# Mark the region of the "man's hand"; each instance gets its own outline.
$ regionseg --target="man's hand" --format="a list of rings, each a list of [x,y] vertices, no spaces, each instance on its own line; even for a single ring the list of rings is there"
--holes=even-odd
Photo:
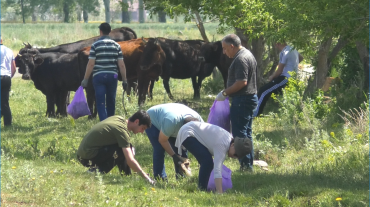
[[[190,163],[189,159],[181,157],[180,155],[175,154],[172,156],[174,164],[178,166],[181,171],[182,171],[181,174],[185,174],[184,173],[189,176],[192,176],[190,167]]]
[[[83,79],[81,83],[81,86],[84,88],[86,88],[88,84],[88,79]]]
[[[122,83],[123,91],[127,91],[128,84],[127,81],[122,81]]]
[[[216,97],[216,101],[224,101],[226,98],[227,97],[222,94],[223,91],[221,91],[221,93],[220,91]]]

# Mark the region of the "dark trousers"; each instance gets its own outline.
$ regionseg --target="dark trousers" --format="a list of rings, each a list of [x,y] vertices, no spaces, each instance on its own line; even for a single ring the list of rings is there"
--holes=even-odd
[[[100,121],[101,121],[115,114],[115,104],[116,96],[117,84],[118,80],[116,74],[103,73],[99,74],[98,74],[93,77],[93,85],[95,90],[96,102],[97,109]]]
[[[232,128],[232,133],[233,137],[247,138],[251,139],[253,147],[252,130],[252,126],[253,114],[257,106],[258,98],[257,100],[257,95],[253,94],[254,95],[244,95],[232,97],[231,107],[230,108],[230,117]],[[246,155],[244,158],[239,159],[241,167],[246,167],[253,170],[253,154],[254,152],[252,147],[252,149],[251,153]]]
[[[288,79],[284,76],[279,76],[268,83],[262,86],[258,91],[258,104],[256,112],[254,113],[254,117],[258,116],[262,113],[265,106],[272,93],[276,93],[277,94],[281,93],[283,87],[284,88],[288,82]]]
[[[211,173],[214,167],[213,159],[211,154],[205,146],[199,142],[196,138],[192,137],[188,137],[182,144],[190,153],[192,153],[197,160],[200,165],[198,187],[202,190],[207,190],[208,183],[210,176]]]
[[[159,142],[159,135],[160,131],[152,124],[150,128],[146,129],[146,133],[152,145],[153,149],[153,173],[155,178],[159,178],[166,179],[167,175],[165,171],[164,159],[165,155],[165,150]],[[170,136],[169,140],[168,140],[172,148],[177,155],[178,149],[175,145],[176,138]],[[182,176],[179,168],[178,165],[175,165],[176,178],[179,178],[179,176]],[[183,150],[182,153],[182,157],[188,158],[187,157],[187,151]]]
[[[11,89],[11,77],[9,76],[1,76],[1,116],[4,117],[4,126],[8,126],[12,124],[12,116],[9,104],[9,93]]]
[[[84,159],[78,156],[77,157],[79,161],[82,165],[86,167],[95,168],[99,170],[99,172],[104,174],[107,173],[112,170],[112,168],[116,166],[117,165],[121,174],[125,172],[125,175],[129,175],[131,174],[131,170],[127,163],[121,147],[118,146],[118,144],[113,144],[115,145],[110,145],[100,148],[98,153],[94,158],[88,159]]]

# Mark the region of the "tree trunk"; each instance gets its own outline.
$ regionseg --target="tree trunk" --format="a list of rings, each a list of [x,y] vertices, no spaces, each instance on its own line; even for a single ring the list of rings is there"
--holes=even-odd
[[[208,38],[206,34],[202,19],[201,18],[198,11],[193,11],[196,17],[196,23],[199,30],[203,39],[205,42],[209,42]]]
[[[128,10],[128,0],[122,0],[122,23],[130,23],[130,14]]]
[[[105,19],[107,23],[110,23],[110,18],[111,20],[110,15],[110,0],[102,0],[104,1],[105,11]]]
[[[139,0],[139,9],[138,7],[139,13],[139,23],[143,23],[145,22],[144,15],[144,7],[143,0]]]
[[[356,47],[360,58],[363,64],[364,78],[363,76],[364,80],[362,81],[364,81],[363,90],[365,91],[369,91],[369,49],[363,42],[357,41],[356,42]]]
[[[335,46],[331,52],[328,58],[327,65],[328,63],[328,67],[330,70],[331,66],[331,63],[332,61],[340,51],[343,47],[345,47],[348,42],[347,40],[346,40],[342,37],[341,36],[338,40],[337,44]]]
[[[158,21],[161,23],[166,23],[166,13],[162,10],[163,11],[159,11],[158,14]]]
[[[236,33],[235,33],[241,40],[241,42],[242,46],[243,46],[249,50],[251,50],[251,45],[249,41],[250,37],[249,39],[249,36],[244,34],[244,32],[245,30],[239,28],[235,28]]]
[[[279,63],[279,52],[277,48],[275,46],[276,43],[274,41],[271,45],[272,49],[271,47],[270,53],[269,55],[272,62],[273,62],[271,67],[269,71],[270,72],[267,72],[264,76],[264,78],[268,78],[269,77],[275,72],[277,67]]]
[[[328,39],[323,41],[320,46],[317,57],[317,67],[313,81],[308,83],[308,85],[304,93],[305,98],[306,97],[315,92],[315,89],[319,89],[322,88],[326,80],[327,75],[329,70],[328,61],[330,47],[332,43],[332,38]]]
[[[69,11],[70,13],[69,8],[69,6],[67,2],[65,1],[64,0],[63,7],[64,17],[64,21],[65,23],[69,23],[70,22],[69,15]]]
[[[79,23],[82,19],[81,17],[81,13],[82,13],[80,9],[78,8],[76,12],[77,16],[77,20]]]
[[[257,88],[260,88],[264,83],[263,76],[265,67],[263,63],[263,58],[265,50],[265,41],[263,36],[260,36],[260,37],[256,39],[252,39],[252,46],[251,51],[255,58],[257,62]]]
[[[83,9],[83,15],[84,23],[88,23],[88,13],[86,9]]]
[[[24,7],[24,0],[21,0],[21,10],[22,16],[23,24],[25,24],[25,20]]]
[[[37,17],[36,13],[37,15],[36,9],[34,6],[31,17],[32,18],[32,22],[37,22]]]

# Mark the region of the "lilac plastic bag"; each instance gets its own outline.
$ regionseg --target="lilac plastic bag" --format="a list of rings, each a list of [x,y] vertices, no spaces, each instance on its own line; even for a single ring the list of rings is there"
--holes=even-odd
[[[78,119],[80,117],[87,115],[91,115],[86,99],[84,93],[83,88],[81,85],[76,92],[74,97],[70,105],[68,105],[67,109],[67,113],[71,115],[74,119]]]
[[[211,108],[210,107],[210,111],[207,122],[211,124],[217,125],[217,126],[221,127],[227,131],[230,132],[230,110],[229,101],[227,97],[224,101],[217,101],[215,100]]]
[[[224,193],[227,189],[231,189],[232,187],[232,182],[231,177],[232,171],[224,165],[222,167],[222,188]],[[212,170],[208,183],[207,189],[210,191],[215,191],[216,189],[216,187],[214,179],[214,171]]]

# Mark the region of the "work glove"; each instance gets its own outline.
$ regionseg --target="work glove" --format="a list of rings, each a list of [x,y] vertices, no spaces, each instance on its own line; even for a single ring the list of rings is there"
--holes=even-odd
[[[127,91],[128,84],[127,81],[122,81],[122,83],[123,91]]]
[[[222,94],[223,91],[221,91],[221,93],[220,91],[216,97],[216,101],[224,101],[226,98],[227,97]]]
[[[86,88],[88,84],[88,79],[83,79],[81,83],[81,86],[84,88]]]
[[[186,174],[188,176],[192,176],[191,170],[190,167],[190,160],[186,158],[181,157],[180,155],[175,154],[172,156],[174,164],[178,166],[179,166],[180,172],[180,174]]]

